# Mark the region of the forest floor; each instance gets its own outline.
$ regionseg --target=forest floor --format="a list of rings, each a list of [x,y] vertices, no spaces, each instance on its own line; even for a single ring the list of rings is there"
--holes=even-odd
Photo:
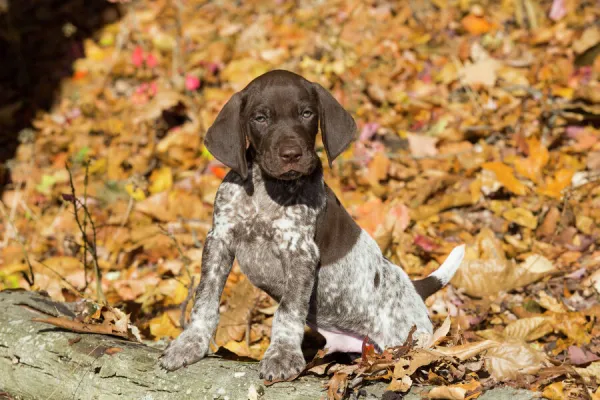
[[[202,245],[210,225],[215,191],[227,171],[202,145],[203,136],[225,102],[253,78],[274,68],[291,70],[326,87],[354,115],[359,127],[358,140],[325,173],[325,179],[357,222],[375,238],[387,257],[416,279],[434,271],[456,245],[467,243],[466,258],[450,286],[427,300],[439,336],[428,350],[416,350],[409,345],[377,354],[367,347],[361,358],[348,364],[316,360],[306,373],[330,377],[327,395],[334,400],[357,390],[369,380],[384,380],[392,391],[403,392],[418,384],[435,385],[430,397],[472,400],[489,388],[501,385],[538,391],[550,399],[600,399],[600,49],[600,7],[597,1],[556,0],[552,1],[512,0],[495,1],[445,0],[389,2],[367,1],[244,1],[239,4],[191,0],[121,2],[122,17],[80,41],[71,74],[63,80],[50,111],[39,111],[30,127],[22,130],[0,206],[0,289],[21,288],[46,291],[56,300],[98,302],[107,305],[81,317],[80,324],[103,324],[126,336],[138,329],[144,339],[174,338],[182,331],[181,322],[192,306],[187,293],[199,281]],[[268,346],[275,302],[252,286],[235,266],[225,288],[215,343],[242,357],[260,358]],[[76,31],[78,26],[66,22],[63,35]]]

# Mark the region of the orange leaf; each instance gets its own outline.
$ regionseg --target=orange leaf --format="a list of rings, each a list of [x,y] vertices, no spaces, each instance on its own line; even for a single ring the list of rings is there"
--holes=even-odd
[[[482,165],[482,168],[489,170],[495,173],[496,177],[501,184],[508,190],[513,193],[519,195],[525,195],[527,192],[527,187],[514,176],[513,169],[507,165],[501,162],[487,162]]]
[[[536,191],[540,194],[559,199],[561,198],[561,192],[567,187],[571,184],[571,181],[575,171],[567,169],[562,169],[557,171],[554,178],[548,178],[545,185]]]
[[[222,179],[226,176],[227,172],[227,171],[225,168],[216,166],[213,166],[209,168],[211,171],[217,178]]]
[[[492,27],[492,24],[488,22],[485,18],[477,16],[470,14],[463,18],[461,22],[464,29],[469,33],[477,35],[486,33],[490,31]]]
[[[110,355],[112,355],[123,351],[123,349],[118,347],[111,347],[105,350],[105,354]]]
[[[534,182],[538,182],[541,178],[541,172],[542,170],[548,162],[549,158],[549,153],[546,147],[542,145],[540,141],[536,138],[529,138],[527,142],[529,150],[529,156],[516,163],[515,167],[517,172]]]

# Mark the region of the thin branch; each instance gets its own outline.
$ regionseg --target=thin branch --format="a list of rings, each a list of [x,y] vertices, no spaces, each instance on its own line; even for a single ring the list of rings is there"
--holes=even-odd
[[[72,172],[68,164],[66,166],[69,175],[69,179],[71,190],[71,195],[63,195],[63,199],[70,202],[73,206],[75,221],[81,233],[84,246],[84,258],[83,263],[85,269],[87,264],[87,253],[91,254],[96,280],[96,295],[100,303],[105,303],[106,299],[102,290],[101,271],[99,266],[96,248],[97,238],[95,224],[87,207],[86,203],[88,178],[89,174],[89,163],[86,163],[86,168],[84,182],[84,203],[77,199],[74,184]],[[86,220],[88,220],[92,230],[92,241],[88,238],[86,230],[87,226]],[[82,222],[78,214],[78,204],[84,212],[84,222]],[[87,276],[86,278],[86,286],[87,284]]]
[[[187,295],[185,300],[180,304],[181,315],[180,316],[180,325],[183,330],[187,327],[186,316],[186,310],[189,303],[195,291],[195,277],[191,277],[191,280],[188,289],[188,295]]]

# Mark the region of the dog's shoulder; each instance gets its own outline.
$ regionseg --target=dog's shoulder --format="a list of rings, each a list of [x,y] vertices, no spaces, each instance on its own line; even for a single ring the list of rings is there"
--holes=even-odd
[[[344,257],[354,246],[358,240],[362,230],[356,223],[341,203],[331,188],[325,184],[325,194],[326,204],[318,216],[316,234],[315,239],[320,251],[321,257],[321,266],[325,266],[331,264]]]

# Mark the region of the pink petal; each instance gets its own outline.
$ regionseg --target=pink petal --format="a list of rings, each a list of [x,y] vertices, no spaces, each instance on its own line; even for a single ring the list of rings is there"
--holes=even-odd
[[[143,50],[140,46],[136,46],[132,54],[132,63],[137,67],[141,67],[144,61],[144,54]]]
[[[200,80],[198,77],[191,75],[187,75],[185,81],[185,85],[186,89],[190,91],[194,91],[198,89],[200,85]]]
[[[553,21],[558,21],[564,17],[566,15],[567,11],[565,7],[564,0],[554,0],[552,4],[549,16]]]
[[[380,126],[378,123],[366,123],[363,127],[360,134],[359,139],[362,143],[363,142],[370,140],[375,134]]]
[[[432,240],[427,237],[421,235],[417,235],[414,239],[414,244],[416,245],[425,251],[429,252],[433,250],[438,247]]]
[[[148,54],[146,58],[146,65],[151,68],[153,68],[157,66],[158,62],[156,58],[153,54]]]
[[[151,82],[148,87],[148,93],[151,97],[152,96],[156,95],[157,91],[157,83],[155,82]]]

